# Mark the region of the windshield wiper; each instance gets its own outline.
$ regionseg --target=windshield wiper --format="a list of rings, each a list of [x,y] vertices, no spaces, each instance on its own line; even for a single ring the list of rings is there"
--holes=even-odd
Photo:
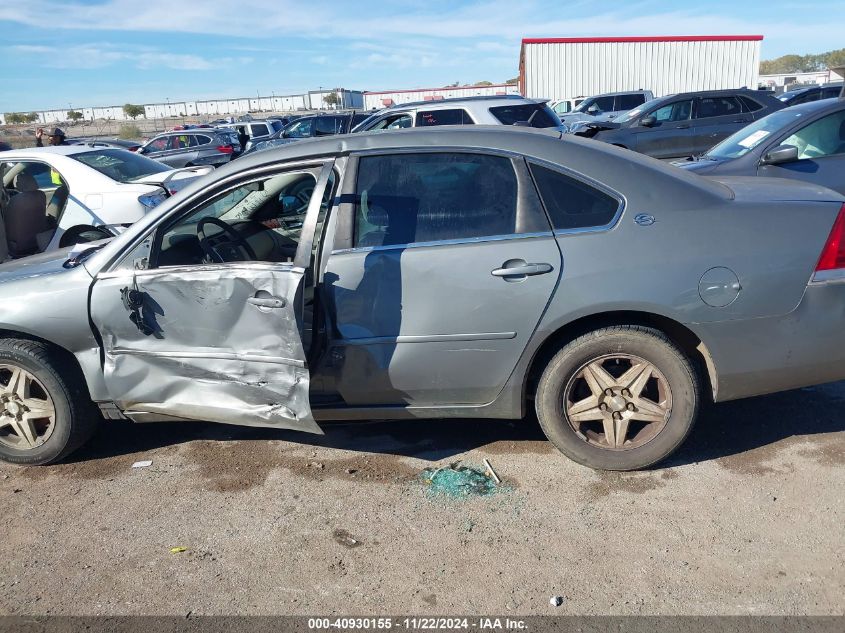
[[[77,266],[80,264],[93,254],[107,245],[104,242],[103,244],[93,245],[83,250],[71,255],[63,264],[63,268],[72,268]]]

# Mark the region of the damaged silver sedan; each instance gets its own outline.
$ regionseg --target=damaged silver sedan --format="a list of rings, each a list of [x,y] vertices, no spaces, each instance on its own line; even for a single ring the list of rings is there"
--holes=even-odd
[[[421,418],[523,418],[532,405],[548,438],[570,458],[592,467],[623,470],[645,467],[670,455],[689,434],[701,405],[845,378],[845,214],[842,196],[824,188],[773,179],[707,180],[618,148],[541,131],[478,127],[413,130],[308,141],[257,154],[207,175],[109,243],[88,244],[74,252],[42,254],[0,266],[0,459],[20,464],[45,464],[61,459],[85,442],[100,419],[199,420],[321,433],[319,420]]]

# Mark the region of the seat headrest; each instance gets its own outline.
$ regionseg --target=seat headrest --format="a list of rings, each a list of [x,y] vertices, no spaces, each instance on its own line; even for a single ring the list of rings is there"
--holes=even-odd
[[[27,192],[36,191],[39,189],[36,181],[32,175],[26,172],[21,172],[14,177],[13,186],[18,192]]]

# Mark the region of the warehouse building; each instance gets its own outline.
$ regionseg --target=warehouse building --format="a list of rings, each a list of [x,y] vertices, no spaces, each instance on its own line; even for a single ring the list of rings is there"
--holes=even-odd
[[[553,38],[526,38],[522,40],[519,64],[519,86],[521,94],[534,98],[564,99],[626,90],[649,89],[657,96],[681,92],[728,88],[758,87],[761,35],[712,36]]]
[[[515,84],[486,84],[484,85],[460,86],[452,86],[437,88],[426,88],[380,91],[364,93],[364,107],[368,110],[376,109],[413,102],[439,100],[447,98],[460,98],[478,96],[493,96],[519,93],[519,87]]]

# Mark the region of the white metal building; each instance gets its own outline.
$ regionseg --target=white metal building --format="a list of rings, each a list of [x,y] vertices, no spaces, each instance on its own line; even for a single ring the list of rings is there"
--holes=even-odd
[[[366,110],[379,109],[389,106],[418,101],[437,100],[447,98],[457,98],[477,96],[492,96],[519,93],[519,87],[515,84],[495,84],[493,85],[485,85],[393,90],[364,93],[364,106]]]
[[[772,89],[785,88],[794,84],[804,85],[813,84],[822,84],[832,82],[838,82],[843,80],[843,76],[831,69],[812,72],[802,72],[782,73],[759,76],[759,85],[767,87]]]
[[[332,108],[325,101],[326,96],[333,93],[337,96],[338,108],[351,108],[360,109],[364,107],[364,92],[339,88],[315,90],[300,94],[245,97],[230,99],[195,101],[167,101],[163,103],[144,104],[144,117],[150,119],[173,117],[209,116],[214,118],[225,115],[238,115],[250,112],[259,118],[263,112],[291,112],[299,110],[319,110]],[[82,113],[85,121],[106,120],[130,120],[123,112],[123,105],[74,108]],[[37,111],[40,124],[62,123],[66,122],[69,108]],[[5,116],[0,113],[0,125],[5,124]]]
[[[561,99],[626,90],[649,89],[657,96],[681,92],[742,87],[756,88],[758,84],[761,35],[722,35],[714,36],[555,38],[523,38],[519,64],[520,92],[527,97]]]

